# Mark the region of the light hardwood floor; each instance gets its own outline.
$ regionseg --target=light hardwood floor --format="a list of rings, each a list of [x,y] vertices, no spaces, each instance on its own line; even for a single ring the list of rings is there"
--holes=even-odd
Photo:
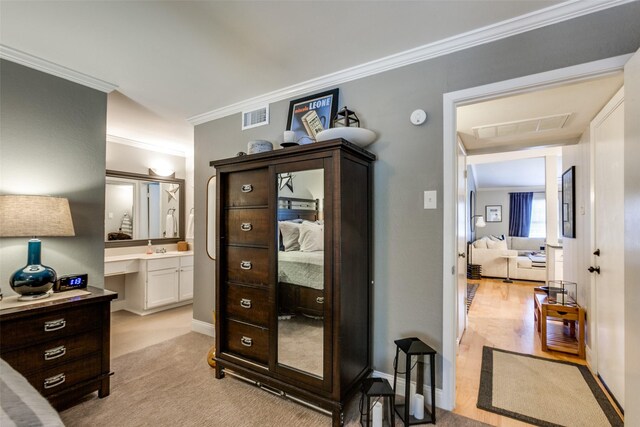
[[[193,313],[192,305],[188,305],[144,316],[140,316],[123,310],[112,313],[111,318],[111,359],[115,358],[124,354],[162,342],[190,332]]]
[[[535,329],[533,315],[533,289],[541,284],[533,282],[516,282],[509,284],[503,283],[501,279],[481,279],[469,283],[479,283],[469,314],[469,322],[461,342],[457,358],[457,374],[456,378],[457,388],[455,413],[496,426],[525,426],[529,424],[476,408],[478,395],[483,345],[533,355],[585,364],[584,360],[572,355],[558,352],[542,352],[539,338]]]

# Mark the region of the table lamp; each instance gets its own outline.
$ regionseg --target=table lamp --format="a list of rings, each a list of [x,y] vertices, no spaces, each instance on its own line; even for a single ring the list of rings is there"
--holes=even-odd
[[[0,195],[0,237],[16,237],[31,236],[28,245],[28,254],[27,265],[13,273],[10,278],[10,285],[13,290],[20,295],[19,300],[33,300],[47,297],[57,278],[55,270],[41,264],[41,242],[36,236],[42,237],[75,236],[68,200],[64,198],[48,196],[18,195]]]

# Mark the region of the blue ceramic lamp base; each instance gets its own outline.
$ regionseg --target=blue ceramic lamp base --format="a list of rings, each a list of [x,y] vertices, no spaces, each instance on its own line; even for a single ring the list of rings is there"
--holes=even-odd
[[[28,242],[28,261],[26,266],[13,273],[10,279],[10,287],[17,293],[21,295],[18,299],[22,301],[27,300],[34,300],[49,297],[48,291],[53,287],[57,278],[56,273],[52,268],[42,265],[40,261],[41,257],[41,240],[33,238]]]

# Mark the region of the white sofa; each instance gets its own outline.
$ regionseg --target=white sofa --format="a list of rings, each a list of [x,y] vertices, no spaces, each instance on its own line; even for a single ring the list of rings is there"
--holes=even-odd
[[[540,252],[545,246],[544,238],[505,237],[503,241],[494,237],[486,236],[477,240],[470,245],[470,263],[482,265],[481,276],[507,278],[507,262],[509,262],[509,275],[510,279],[545,282],[546,278],[546,267],[536,267],[528,255],[534,252]],[[505,254],[512,258],[504,258]]]

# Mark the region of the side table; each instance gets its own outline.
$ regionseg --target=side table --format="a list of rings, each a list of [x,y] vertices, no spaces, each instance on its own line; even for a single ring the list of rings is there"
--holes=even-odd
[[[585,358],[585,344],[584,340],[585,326],[585,312],[583,308],[577,305],[566,305],[550,303],[547,294],[534,291],[534,319],[536,323],[536,328],[540,335],[542,351],[552,350],[574,354],[583,359]],[[561,330],[559,331],[553,331],[552,325],[555,323],[562,323],[558,326]],[[578,329],[576,335],[576,322],[578,322]],[[553,322],[554,318],[561,322]],[[568,327],[568,334],[564,329]]]

